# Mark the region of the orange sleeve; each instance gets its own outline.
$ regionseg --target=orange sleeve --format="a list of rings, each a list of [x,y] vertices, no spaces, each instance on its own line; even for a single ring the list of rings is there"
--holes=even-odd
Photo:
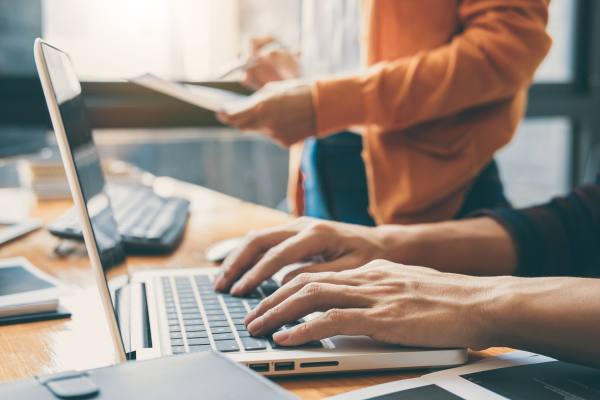
[[[550,48],[551,40],[546,31],[548,8],[548,0],[462,0],[458,9],[458,17],[463,28],[448,44],[393,61],[376,64],[364,74],[333,79],[316,81],[312,88],[316,113],[318,135],[324,136],[354,125],[375,125],[386,131],[404,129],[426,121],[457,114],[467,109],[494,102],[511,96],[530,83],[536,69]]]

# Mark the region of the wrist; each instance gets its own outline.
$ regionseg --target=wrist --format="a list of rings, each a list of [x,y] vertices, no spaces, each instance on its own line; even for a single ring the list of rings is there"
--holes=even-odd
[[[512,347],[514,344],[514,336],[518,335],[519,325],[523,322],[521,317],[524,312],[524,308],[527,303],[526,294],[519,289],[523,283],[523,278],[508,276],[502,277],[489,277],[479,278],[486,282],[484,299],[478,308],[477,317],[479,329],[476,341],[480,348],[497,347]]]
[[[421,265],[418,261],[419,230],[417,225],[403,226],[405,225],[381,225],[373,228],[380,244],[383,253],[380,258],[399,263],[409,265]]]

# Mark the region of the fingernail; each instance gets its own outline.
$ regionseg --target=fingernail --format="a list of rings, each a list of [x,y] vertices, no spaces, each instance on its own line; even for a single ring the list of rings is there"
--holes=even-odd
[[[264,323],[264,319],[262,316],[257,318],[253,321],[247,326],[248,331],[252,334],[256,334],[257,333],[262,329]]]
[[[289,336],[289,332],[287,331],[280,331],[273,334],[273,338],[277,343],[284,344],[288,340]]]
[[[256,315],[256,308],[252,310],[245,316],[244,323],[247,325],[255,319]]]
[[[233,286],[230,291],[232,295],[239,295],[244,292],[243,291],[245,284],[246,283],[242,280],[243,281],[239,281],[235,284]]]
[[[217,277],[217,278],[214,282],[214,288],[219,291],[223,289],[222,288],[224,284],[224,279],[222,275],[221,275]]]

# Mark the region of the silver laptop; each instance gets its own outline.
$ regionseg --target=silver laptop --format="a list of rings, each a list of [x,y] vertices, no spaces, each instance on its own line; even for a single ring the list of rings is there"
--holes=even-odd
[[[152,358],[187,352],[219,351],[263,374],[270,375],[452,366],[467,362],[466,349],[420,349],[381,344],[366,337],[337,336],[296,348],[277,347],[268,337],[256,338],[250,336],[243,323],[245,314],[258,304],[260,299],[276,290],[277,284],[272,281],[266,282],[247,298],[239,298],[213,291],[212,282],[218,270],[213,267],[200,268],[154,269],[132,273],[119,287],[114,288],[109,284],[105,273],[112,261],[124,258],[121,241],[111,207],[97,150],[93,141],[91,127],[85,109],[80,84],[66,53],[38,39],[34,50],[36,63],[72,194],[82,225],[85,242],[100,293],[106,317],[119,360]]]

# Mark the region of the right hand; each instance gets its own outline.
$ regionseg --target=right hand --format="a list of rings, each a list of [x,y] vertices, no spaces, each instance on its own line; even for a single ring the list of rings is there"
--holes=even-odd
[[[299,78],[300,73],[299,54],[282,48],[277,48],[265,51],[265,47],[275,42],[275,38],[271,36],[253,38],[251,41],[250,65],[245,69],[242,84],[255,90],[259,89],[269,82]]]
[[[310,218],[303,217],[287,225],[263,230],[248,235],[241,246],[225,260],[220,277],[215,282],[215,290],[226,291],[231,288],[230,292],[234,295],[242,295],[252,290],[285,266],[300,262],[307,262],[304,266],[289,273],[284,277],[284,283],[301,273],[308,272],[339,271],[355,268],[377,258],[384,258],[386,254],[386,240],[376,228],[367,227],[336,222],[321,221]],[[318,256],[322,257],[317,261],[313,260]]]

